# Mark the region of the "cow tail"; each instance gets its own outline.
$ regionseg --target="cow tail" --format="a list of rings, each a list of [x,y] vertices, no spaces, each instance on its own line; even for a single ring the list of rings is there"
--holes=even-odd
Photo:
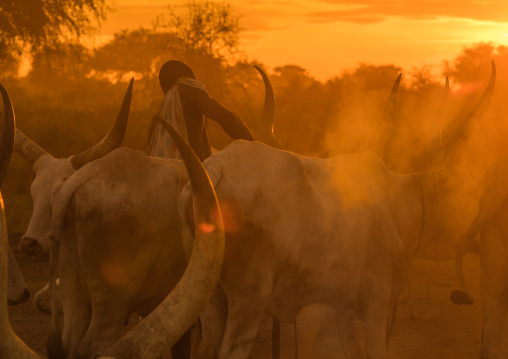
[[[62,343],[62,335],[59,320],[59,312],[57,296],[57,283],[59,261],[60,243],[63,237],[63,233],[62,229],[68,205],[76,190],[88,181],[93,175],[95,171],[90,171],[90,165],[77,171],[66,180],[56,195],[52,212],[50,232],[49,280],[49,290],[51,310],[51,322],[50,331],[47,342],[47,354],[50,359],[62,359],[66,357]]]
[[[463,259],[466,253],[467,254],[469,249],[471,245],[475,239],[478,233],[477,226],[477,221],[475,220],[465,235],[464,235],[455,259],[455,267],[457,276],[462,290],[453,290],[450,296],[452,302],[457,305],[471,305],[474,301],[471,295],[465,280],[463,270]]]

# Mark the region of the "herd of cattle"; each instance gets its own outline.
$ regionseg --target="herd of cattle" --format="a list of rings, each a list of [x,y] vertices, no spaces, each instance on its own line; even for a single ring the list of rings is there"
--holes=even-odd
[[[173,358],[248,359],[264,313],[278,321],[291,324],[303,307],[320,302],[333,308],[345,358],[387,358],[387,348],[399,298],[407,284],[413,257],[436,259],[456,259],[459,279],[467,291],[461,268],[462,257],[480,236],[483,326],[481,358],[498,358],[508,302],[508,158],[499,160],[493,168],[487,184],[474,177],[477,172],[464,165],[461,152],[472,123],[486,112],[494,91],[496,72],[493,62],[491,77],[483,96],[471,112],[453,121],[443,137],[443,152],[429,157],[439,157],[442,165],[435,169],[398,175],[385,166],[390,147],[378,155],[369,152],[324,158],[306,157],[279,149],[269,124],[273,119],[273,92],[264,73],[266,94],[260,138],[269,143],[236,141],[201,163],[186,144],[164,120],[160,119],[177,143],[184,160],[157,158],[121,146],[126,129],[133,85],[131,81],[114,126],[100,143],[80,154],[63,159],[54,158],[15,128],[14,113],[7,91],[0,85],[5,110],[0,140],[0,184],[5,176],[13,148],[32,165],[36,175],[31,187],[33,214],[28,228],[20,243],[21,250],[29,255],[50,252],[50,275],[48,287],[37,299],[50,298],[51,325],[47,348],[49,358],[160,358],[165,347],[172,347]],[[0,313],[0,358],[38,358],[10,329],[6,305],[24,302],[30,297],[8,244],[5,220],[0,222]],[[384,113],[387,118],[393,115],[400,76],[395,83]],[[123,326],[133,312],[145,318],[122,337]],[[453,292],[453,302],[472,302],[467,292]],[[61,312],[64,318],[62,330],[58,319]],[[448,82],[443,97],[447,98]]]

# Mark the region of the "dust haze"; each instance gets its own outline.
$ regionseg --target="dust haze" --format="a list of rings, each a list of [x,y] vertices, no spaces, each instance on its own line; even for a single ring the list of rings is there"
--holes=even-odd
[[[453,262],[461,238],[477,213],[480,196],[489,180],[489,168],[508,152],[508,47],[487,43],[478,43],[465,47],[454,59],[432,66],[401,68],[397,63],[384,65],[361,63],[325,81],[318,81],[294,59],[293,63],[267,68],[257,60],[238,54],[237,43],[214,45],[213,51],[202,45],[191,47],[180,34],[167,31],[169,27],[144,28],[119,31],[111,41],[92,49],[73,42],[44,47],[31,55],[31,69],[22,77],[17,72],[18,57],[4,58],[6,70],[0,74],[0,82],[8,89],[16,114],[16,126],[55,157],[66,157],[86,149],[101,139],[114,119],[129,79],[134,76],[135,83],[128,127],[124,146],[147,152],[147,128],[164,99],[157,79],[159,67],[168,59],[178,59],[188,64],[213,98],[238,115],[254,133],[263,108],[264,85],[253,64],[266,69],[275,93],[274,134],[284,149],[305,156],[324,158],[368,151],[375,153],[392,172],[402,174],[416,173],[424,192],[424,202],[436,204],[428,211],[435,223],[424,230],[411,275],[411,297],[404,295],[401,299],[389,348],[390,358],[478,358],[481,339],[480,263],[478,255],[466,256],[464,269],[476,303],[469,307],[454,306],[449,299],[450,291],[459,287]],[[32,169],[19,155],[14,154],[2,191],[4,197],[11,245],[32,293],[37,293],[47,282],[47,256],[29,258],[19,252],[18,243],[28,224],[31,214],[30,185],[34,176]],[[334,316],[329,308],[319,304],[304,309],[296,322],[297,336],[291,325],[282,324],[282,358],[292,358],[298,341],[298,358],[342,358]],[[43,355],[50,317],[36,311],[31,301],[8,309],[14,329],[26,343]],[[262,323],[254,349],[254,358],[269,358],[271,354],[271,319],[267,316]],[[492,98],[484,115],[471,115],[489,83],[492,60],[495,64],[497,72]],[[213,121],[209,121],[208,130],[212,145],[219,150],[225,147],[232,141]],[[233,231],[240,226],[233,207],[226,207],[226,227]],[[393,111],[388,104],[395,80],[401,72],[402,76]],[[357,190],[349,200],[360,206],[363,201],[374,201]],[[414,319],[408,297],[414,300]],[[445,91],[446,76],[449,80],[449,91]]]

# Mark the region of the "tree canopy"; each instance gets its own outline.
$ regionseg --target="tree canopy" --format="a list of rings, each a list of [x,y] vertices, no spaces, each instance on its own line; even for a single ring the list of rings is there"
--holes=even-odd
[[[182,7],[170,6],[168,16],[159,16],[155,23],[156,27],[160,28],[173,34],[179,38],[185,43],[186,47],[194,51],[198,50],[212,56],[226,60],[230,57],[238,52],[239,33],[242,30],[239,24],[240,16],[235,13],[234,9],[229,3],[220,1],[205,0],[203,1],[193,1],[188,3]]]
[[[105,0],[3,0],[0,4],[0,58],[6,61],[11,61],[20,56],[23,51],[27,50],[36,54],[46,47],[54,47],[56,44],[79,40],[81,36],[92,32],[98,28],[101,20],[105,19],[107,8]]]

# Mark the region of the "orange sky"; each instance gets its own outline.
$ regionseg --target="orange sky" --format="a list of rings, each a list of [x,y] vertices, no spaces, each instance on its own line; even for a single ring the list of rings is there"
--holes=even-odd
[[[508,0],[301,0],[229,0],[241,16],[241,26],[245,29],[241,35],[241,46],[251,58],[259,60],[269,68],[287,64],[297,64],[307,69],[310,74],[320,80],[325,80],[344,70],[354,68],[359,61],[374,64],[396,64],[409,71],[414,66],[439,64],[444,59],[453,59],[465,45],[480,41],[491,41],[498,44],[508,45]],[[148,27],[157,15],[167,13],[168,0],[116,0],[112,7],[117,10],[110,14],[102,29],[103,40],[109,37],[117,30],[127,28]],[[189,1],[171,0],[171,4],[183,4]]]

